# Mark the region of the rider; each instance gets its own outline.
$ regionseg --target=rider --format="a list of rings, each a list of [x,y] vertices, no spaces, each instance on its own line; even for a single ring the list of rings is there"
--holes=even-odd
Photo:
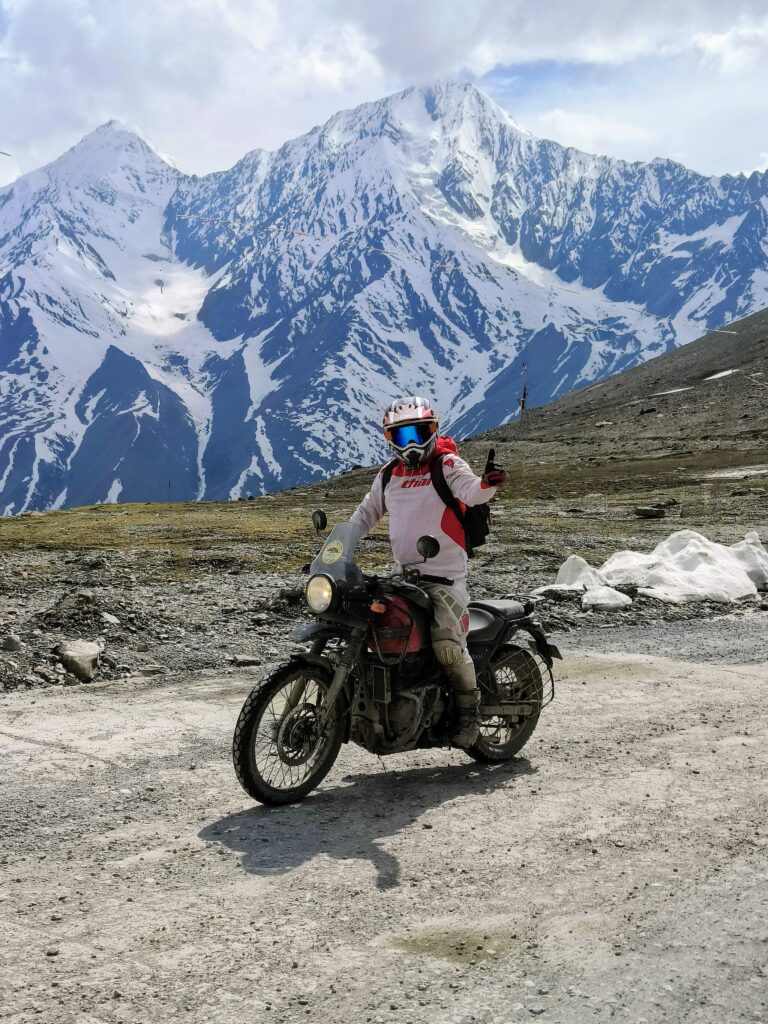
[[[423,583],[432,600],[431,636],[433,649],[454,690],[459,717],[458,728],[451,738],[456,745],[469,747],[477,740],[479,695],[473,663],[468,651],[466,638],[469,627],[466,542],[463,529],[454,511],[445,505],[432,484],[429,464],[442,454],[444,478],[460,505],[473,506],[491,501],[507,474],[496,466],[489,467],[481,479],[476,476],[465,461],[461,459],[452,438],[439,436],[439,421],[428,400],[418,396],[396,398],[384,414],[383,425],[385,438],[399,460],[384,488],[384,468],[377,475],[370,490],[353,514],[352,519],[360,528],[364,537],[388,511],[390,540],[397,569],[422,561],[415,543],[425,533],[435,536],[440,542],[440,552],[430,563],[429,573],[454,579],[453,586]]]

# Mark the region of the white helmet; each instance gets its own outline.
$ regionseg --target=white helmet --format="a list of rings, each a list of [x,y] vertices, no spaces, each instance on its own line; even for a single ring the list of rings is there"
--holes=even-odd
[[[439,421],[428,400],[418,396],[408,396],[395,399],[384,414],[383,425],[385,439],[401,461],[413,469],[424,463],[434,450],[438,438]]]

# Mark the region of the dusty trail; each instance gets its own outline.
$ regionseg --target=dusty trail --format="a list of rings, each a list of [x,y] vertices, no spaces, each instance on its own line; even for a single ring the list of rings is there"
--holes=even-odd
[[[166,1022],[377,1021],[501,1024],[536,1017],[564,1024],[608,1020],[697,1022],[768,1021],[768,723],[765,709],[768,663],[726,667],[572,651],[557,693],[523,759],[493,770],[480,769],[456,751],[397,756],[381,764],[356,748],[347,748],[319,793],[298,807],[276,810],[254,807],[237,786],[228,757],[232,727],[249,682],[244,676],[199,676],[180,683],[114,683],[4,695],[0,701],[2,773],[0,1021],[99,1024]]]

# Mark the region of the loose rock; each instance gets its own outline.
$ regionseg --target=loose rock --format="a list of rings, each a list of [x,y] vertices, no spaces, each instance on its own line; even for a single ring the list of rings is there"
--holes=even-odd
[[[666,517],[666,511],[664,508],[655,506],[636,506],[633,513],[639,518],[646,519],[660,519]]]
[[[56,650],[64,666],[79,679],[83,681],[91,681],[94,677],[98,667],[101,650],[100,644],[83,640],[62,642]]]
[[[232,656],[231,660],[234,665],[239,667],[256,666],[260,665],[262,663],[262,659],[257,656],[251,655],[241,655],[237,654]]]

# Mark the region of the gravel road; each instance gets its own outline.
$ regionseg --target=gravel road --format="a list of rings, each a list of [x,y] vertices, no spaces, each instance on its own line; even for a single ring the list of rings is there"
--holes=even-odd
[[[253,677],[208,673],[177,680],[133,680],[11,693],[0,696],[0,750],[2,757],[0,1020],[6,1024],[151,1024],[155,1022],[382,1022],[508,1024],[537,1017],[562,1024],[613,1020],[691,1022],[768,1022],[768,725],[765,711],[768,664],[706,664],[575,650],[573,635],[556,694],[524,756],[507,766],[482,769],[454,750],[391,757],[383,763],[356,748],[346,748],[319,792],[297,807],[274,810],[253,806],[237,786],[228,757],[235,716]]]
[[[579,627],[578,632],[567,636],[553,634],[554,642],[567,646],[578,645],[585,648],[606,653],[618,651],[626,653],[663,656],[698,662],[718,663],[728,665],[765,663],[768,659],[768,611],[750,611],[706,619],[669,620],[653,622]]]

